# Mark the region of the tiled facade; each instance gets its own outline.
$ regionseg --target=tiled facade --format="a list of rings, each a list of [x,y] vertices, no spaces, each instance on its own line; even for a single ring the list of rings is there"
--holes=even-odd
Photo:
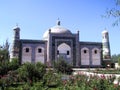
[[[44,35],[43,36],[43,40],[36,40],[20,39],[20,28],[18,27],[14,28],[15,35],[14,33],[14,35],[13,46],[11,54],[11,58],[15,58],[15,57],[19,58],[20,62],[21,63],[30,62],[32,63],[41,62],[48,65],[52,66],[52,62],[56,61],[57,59],[58,61],[61,56],[65,61],[70,64],[74,67],[102,67],[102,63],[104,59],[103,57],[103,53],[102,42],[81,42],[79,39],[79,31],[76,33],[71,33],[71,31],[61,26],[60,25],[60,21],[58,21],[57,25],[53,27],[46,31]],[[110,47],[109,50],[110,52]],[[108,41],[107,43],[109,43]]]

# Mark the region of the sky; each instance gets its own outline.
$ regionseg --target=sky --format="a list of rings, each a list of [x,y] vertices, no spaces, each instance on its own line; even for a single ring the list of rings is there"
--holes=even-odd
[[[113,23],[115,19],[113,18],[104,18],[101,16],[106,14],[106,10],[111,8],[116,7],[115,4],[114,0],[0,0],[0,44],[2,45],[5,41],[7,38],[11,46],[12,42],[13,36],[13,28],[18,24],[21,30],[20,31],[20,38],[22,39],[26,39],[41,40],[45,31],[52,27],[56,25],[56,22],[58,18],[61,22],[61,26],[62,26],[69,29],[72,33],[77,33],[78,29],[80,32],[79,40],[81,41],[98,42],[102,42],[102,37],[101,32],[106,29],[109,33],[109,38],[111,50],[111,54],[120,54],[120,44],[119,40],[120,32],[120,26],[113,27],[112,24]]]

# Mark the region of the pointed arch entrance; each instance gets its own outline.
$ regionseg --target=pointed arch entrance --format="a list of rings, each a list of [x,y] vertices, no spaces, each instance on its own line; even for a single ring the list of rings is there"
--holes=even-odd
[[[69,62],[69,61],[71,57],[71,48],[68,44],[64,43],[61,43],[57,48],[57,56],[58,58],[62,58],[68,62]]]

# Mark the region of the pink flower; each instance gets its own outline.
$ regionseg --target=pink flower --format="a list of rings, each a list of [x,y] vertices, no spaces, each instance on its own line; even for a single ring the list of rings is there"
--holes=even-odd
[[[63,80],[63,85],[66,85],[67,84],[67,80]]]
[[[99,77],[101,77],[101,79],[106,79],[105,75],[103,74]]]

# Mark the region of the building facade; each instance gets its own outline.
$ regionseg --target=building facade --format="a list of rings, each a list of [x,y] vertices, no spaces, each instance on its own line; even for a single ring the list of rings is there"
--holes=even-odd
[[[102,34],[102,42],[81,42],[79,39],[79,31],[75,32],[77,33],[72,33],[69,29],[65,28],[60,25],[60,21],[58,20],[56,25],[47,30],[44,34],[42,40],[34,40],[24,39],[20,39],[20,29],[17,25],[13,30],[14,30],[14,35],[12,47],[11,52],[11,59],[13,58],[17,58],[19,59],[21,64],[28,62],[34,63],[39,62],[52,66],[52,62],[59,60],[59,58],[63,58],[66,62],[70,64],[74,67],[102,67],[103,63],[107,63],[110,62],[111,55],[110,54],[110,49],[108,32],[107,31],[103,31]]]

